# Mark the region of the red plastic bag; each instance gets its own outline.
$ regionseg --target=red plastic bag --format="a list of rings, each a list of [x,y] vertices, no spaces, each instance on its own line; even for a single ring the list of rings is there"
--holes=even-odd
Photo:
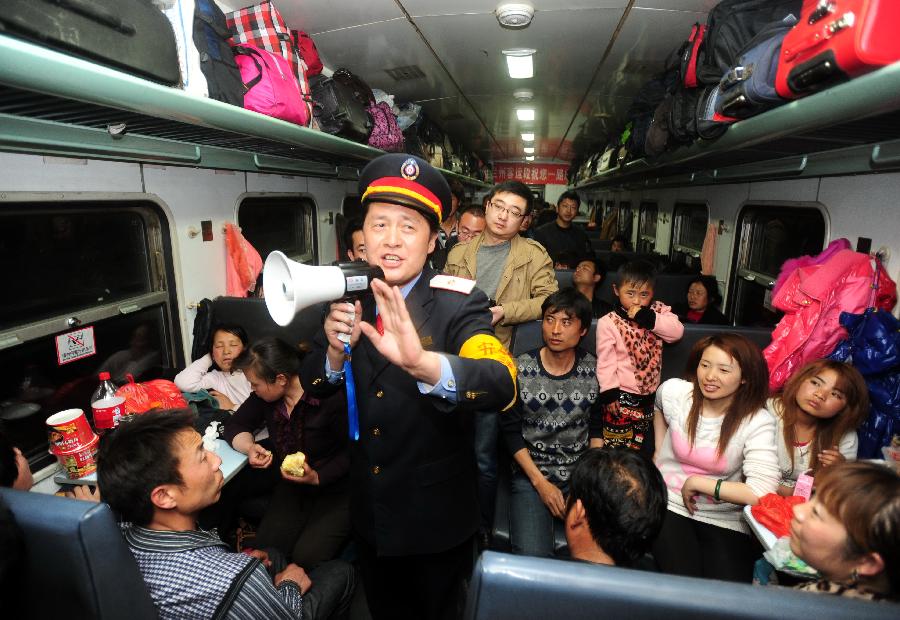
[[[751,507],[751,513],[756,520],[779,538],[790,535],[790,523],[793,517],[793,506],[806,502],[804,498],[799,496],[783,497],[773,492],[760,498],[758,504]]]
[[[158,379],[136,384],[132,375],[127,373],[128,382],[116,391],[116,395],[125,399],[124,405],[126,414],[141,414],[153,409],[175,409],[184,408],[188,406],[179,388],[171,381]]]

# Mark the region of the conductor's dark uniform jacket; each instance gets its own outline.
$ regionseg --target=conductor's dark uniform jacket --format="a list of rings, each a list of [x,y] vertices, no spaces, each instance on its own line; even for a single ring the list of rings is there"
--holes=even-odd
[[[476,466],[470,429],[472,415],[507,410],[516,399],[514,361],[493,334],[486,296],[477,288],[468,294],[433,287],[431,281],[437,274],[427,267],[406,297],[406,305],[424,349],[443,354],[451,366],[457,404],[432,394],[422,394],[415,378],[387,361],[364,335],[360,337],[352,356],[360,423],[360,439],[351,446],[352,520],[355,531],[383,556],[438,553],[461,544],[476,532],[479,521],[476,487]],[[325,373],[327,343],[322,330],[305,360],[301,375],[305,388],[316,397],[341,388],[330,383]],[[371,297],[363,302],[363,320],[375,324],[375,304]]]

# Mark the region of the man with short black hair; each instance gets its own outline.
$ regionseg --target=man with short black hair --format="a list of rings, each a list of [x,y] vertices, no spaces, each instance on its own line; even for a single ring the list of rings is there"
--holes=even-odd
[[[449,213],[452,194],[441,172],[420,158],[405,154],[384,154],[365,166],[359,180],[368,263],[381,268],[385,277],[371,282],[372,294],[355,303],[333,302],[300,373],[306,393],[317,398],[341,389],[353,390],[358,407],[359,439],[351,443],[351,517],[362,580],[374,620],[404,618],[439,620],[459,617],[464,583],[472,571],[474,539],[479,519],[471,433],[471,416],[511,407],[515,400],[515,365],[493,333],[486,296],[469,282],[437,274],[426,266],[427,255],[434,250],[440,226]],[[338,335],[348,334],[351,355]]]
[[[579,195],[574,191],[570,190],[562,194],[557,205],[555,221],[539,226],[535,232],[535,239],[544,246],[554,261],[560,253],[567,250],[578,255],[588,255],[592,250],[590,242],[585,232],[581,227],[573,225],[573,220],[577,216],[581,201]]]
[[[642,561],[660,532],[667,508],[667,490],[661,474],[651,462],[630,450],[606,448],[592,448],[581,456],[572,473],[565,513],[565,532],[571,556],[575,559],[595,563],[641,568],[646,567]]]
[[[343,238],[344,247],[347,255],[350,261],[366,261],[366,248],[363,233],[362,218],[355,217],[348,220],[344,229]]]
[[[558,290],[552,261],[540,243],[518,236],[521,220],[533,210],[534,197],[526,185],[517,181],[506,181],[494,186],[489,194],[485,231],[467,244],[454,247],[448,256],[445,272],[451,275],[475,280],[478,286],[493,303],[491,310],[497,338],[508,348],[511,342],[514,325],[539,318],[541,305],[547,296]]]
[[[233,619],[279,618],[292,619],[326,618],[348,610],[354,584],[353,568],[344,561],[326,562],[308,574],[294,563],[270,578],[265,566],[272,565],[266,552],[233,553],[214,531],[198,530],[195,522],[200,511],[218,501],[224,483],[220,457],[204,448],[202,439],[193,426],[194,414],[189,410],[151,412],[137,417],[103,439],[98,457],[98,483],[108,504],[124,518],[123,534],[135,558],[161,618],[218,617]]]
[[[615,310],[614,306],[600,298],[598,289],[606,276],[606,270],[602,261],[591,256],[584,256],[577,261],[573,275],[573,284],[577,290],[591,302],[592,308],[592,317],[597,319]]]
[[[508,349],[511,344],[513,331],[516,325],[540,318],[543,301],[558,289],[553,264],[544,248],[536,241],[518,236],[521,220],[533,210],[534,197],[527,186],[517,181],[506,181],[494,186],[490,191],[484,231],[468,243],[455,246],[450,252],[444,269],[447,274],[476,281],[477,286],[490,298],[492,320],[497,338]],[[482,516],[482,545],[492,526],[497,484],[497,446],[499,427],[496,415],[484,414],[476,417],[475,439],[476,455],[479,472],[479,494]]]
[[[548,557],[554,554],[555,532],[562,533],[566,494],[570,477],[578,457],[589,445],[602,439],[602,409],[595,406],[599,391],[595,373],[596,359],[592,353],[579,348],[581,338],[587,333],[591,323],[591,309],[586,299],[571,287],[566,287],[549,296],[543,304],[542,336],[544,345],[518,356],[520,401],[509,412],[501,417],[501,426],[506,445],[514,461],[512,476],[509,514],[510,542],[513,553]]]

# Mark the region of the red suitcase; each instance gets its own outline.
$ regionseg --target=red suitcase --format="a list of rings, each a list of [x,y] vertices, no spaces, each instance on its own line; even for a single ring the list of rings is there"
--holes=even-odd
[[[785,37],[776,77],[776,90],[783,98],[797,98],[828,87],[836,83],[865,73],[900,60],[900,0],[803,0],[801,20]]]

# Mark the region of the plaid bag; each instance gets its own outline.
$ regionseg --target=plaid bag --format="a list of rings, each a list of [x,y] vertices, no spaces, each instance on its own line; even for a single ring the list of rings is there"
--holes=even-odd
[[[233,46],[242,43],[249,44],[281,56],[289,62],[298,82],[303,101],[308,111],[307,117],[312,118],[312,101],[307,74],[308,69],[293,41],[291,34],[283,18],[270,0],[264,0],[258,4],[246,7],[226,14],[227,24],[234,34],[231,40]]]

